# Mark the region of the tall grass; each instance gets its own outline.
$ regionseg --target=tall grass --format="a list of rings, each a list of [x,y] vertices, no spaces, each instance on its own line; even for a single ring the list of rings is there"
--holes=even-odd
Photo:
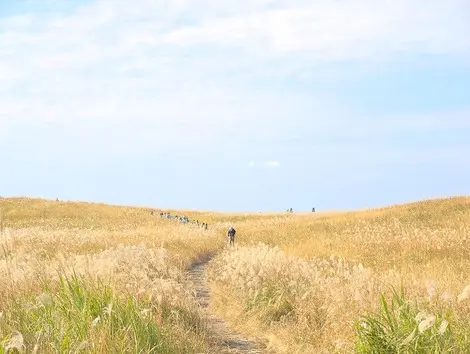
[[[223,241],[218,239],[215,230],[204,231],[195,227],[188,227],[151,216],[149,209],[81,203],[68,203],[24,198],[0,199],[0,208],[8,211],[4,213],[5,232],[0,237],[0,339],[2,351],[13,349],[25,352],[50,353],[147,353],[194,353],[215,351],[210,328],[206,326],[205,320],[194,301],[185,276],[185,270],[192,262],[215,252],[222,247]]]
[[[184,307],[172,306],[164,302],[159,302],[149,299],[137,299],[129,294],[119,293],[108,285],[92,282],[76,275],[68,276],[60,275],[58,283],[45,282],[41,284],[43,288],[41,293],[11,299],[2,305],[2,321],[0,321],[0,354],[14,349],[31,353],[140,353],[196,353],[205,349],[202,340],[205,328],[196,311],[191,311]]]
[[[452,198],[435,200],[375,210],[325,215],[320,214],[280,216],[267,220],[246,221],[237,228],[238,241],[244,245],[235,250],[221,253],[211,266],[211,284],[215,297],[212,308],[229,319],[243,331],[265,337],[276,350],[287,353],[350,353],[355,351],[363,353],[388,352],[392,353],[455,351],[458,347],[463,353],[468,347],[468,322],[469,315],[466,298],[470,288],[456,296],[469,281],[467,274],[470,264],[467,252],[470,246],[470,198]],[[389,319],[400,323],[398,332],[387,328],[387,322],[380,322],[380,314],[387,314],[383,296],[391,286],[399,288],[401,283],[405,288],[408,300],[416,303],[410,310],[410,324],[402,318],[400,312],[392,311]],[[423,310],[435,317],[435,328],[414,337],[410,337],[409,326],[419,326],[414,317]],[[375,338],[380,342],[380,330],[384,330],[390,343],[401,343],[405,338],[412,338],[405,349],[391,346],[385,349],[372,345]],[[360,318],[374,319],[376,326],[372,332],[358,331],[357,323]],[[447,320],[449,332],[438,336],[437,332],[442,320]],[[403,299],[401,293],[396,293],[390,306],[395,310],[398,299]]]
[[[458,309],[449,307],[444,308],[431,304],[419,304],[406,298],[404,289],[397,290],[392,287],[389,301],[383,293],[380,297],[380,308],[377,312],[363,316],[355,323],[356,335],[356,353],[363,353],[468,353],[470,349],[469,327],[470,321],[467,313],[462,319],[458,319]],[[428,309],[423,311],[423,307]]]
[[[241,247],[236,251],[227,250],[219,255],[212,263],[209,270],[214,291],[221,299],[215,303],[215,309],[223,312],[235,311],[233,307],[227,308],[225,304],[239,303],[237,316],[240,322],[247,326],[246,329],[273,334],[268,338],[272,346],[279,350],[302,352],[333,352],[351,344],[353,339],[352,328],[348,329],[357,314],[373,305],[377,291],[383,286],[371,270],[359,264],[351,264],[340,258],[331,257],[330,259],[316,258],[305,260],[285,253],[279,248],[260,244],[255,247]],[[387,280],[394,283],[398,278],[391,274]]]
[[[1,336],[3,344],[33,347],[38,340],[31,324],[19,325],[17,319],[25,316],[21,311],[23,304],[37,304],[37,298],[46,294],[60,304],[63,279],[76,281],[101,304],[93,314],[88,309],[82,323],[95,323],[87,333],[68,335],[78,346],[83,336],[87,343],[109,343],[119,333],[121,347],[96,347],[95,352],[146,351],[154,345],[154,340],[138,329],[141,324],[158,327],[156,334],[159,343],[166,343],[168,350],[183,350],[173,344],[181,339],[191,351],[217,352],[209,339],[210,334],[194,305],[183,273],[193,261],[217,254],[209,266],[208,273],[212,291],[211,308],[248,336],[265,338],[271,349],[279,353],[463,353],[469,351],[470,287],[468,250],[470,246],[470,197],[460,197],[427,201],[378,209],[344,213],[274,214],[230,214],[190,211],[176,212],[209,223],[208,231],[152,217],[149,208],[136,208],[84,203],[66,203],[24,198],[0,200],[3,210],[5,231],[0,240],[0,284],[0,316],[9,316]],[[124,314],[131,300],[132,323],[119,322],[135,331],[127,337],[121,332],[106,331],[112,321],[102,313],[108,301],[101,301],[100,289],[105,289]],[[226,228],[234,222],[237,230],[236,248],[224,250]],[[148,323],[139,317],[142,312],[152,315]],[[58,341],[54,337],[48,337],[49,344]]]

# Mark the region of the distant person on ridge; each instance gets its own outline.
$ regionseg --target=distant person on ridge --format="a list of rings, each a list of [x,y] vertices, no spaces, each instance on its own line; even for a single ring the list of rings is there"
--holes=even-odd
[[[229,245],[233,245],[234,247],[234,243],[236,231],[233,226],[231,226],[228,231],[228,234],[227,234],[229,241]]]

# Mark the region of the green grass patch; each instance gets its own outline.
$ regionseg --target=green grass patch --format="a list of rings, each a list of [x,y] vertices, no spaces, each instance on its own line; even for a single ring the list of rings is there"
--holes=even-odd
[[[0,354],[17,352],[38,353],[197,353],[207,351],[204,340],[206,332],[205,324],[195,310],[163,303],[157,303],[143,299],[138,300],[132,296],[119,294],[113,287],[84,279],[74,275],[69,277],[61,275],[57,283],[44,283],[43,292],[28,298],[16,298],[5,303],[0,310]]]
[[[356,353],[365,354],[391,354],[398,353],[402,354],[457,353],[470,353],[470,339],[468,335],[468,325],[458,321],[456,316],[448,309],[434,307],[432,311],[420,309],[416,301],[406,300],[403,286],[398,290],[392,288],[391,295],[388,300],[383,293],[380,299],[380,309],[375,313],[364,316],[355,324],[356,336]]]

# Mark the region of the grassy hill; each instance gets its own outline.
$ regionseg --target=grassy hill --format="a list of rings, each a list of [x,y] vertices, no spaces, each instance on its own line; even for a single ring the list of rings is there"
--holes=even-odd
[[[40,353],[75,352],[104,353],[115,352],[196,353],[205,351],[210,352],[214,345],[199,313],[190,296],[190,291],[185,281],[184,272],[191,262],[215,252],[223,246],[223,240],[217,239],[215,230],[204,230],[164,220],[150,213],[151,209],[78,202],[60,202],[40,199],[18,198],[0,199],[0,213],[3,227],[0,237],[0,317],[0,354],[6,345]],[[199,212],[190,216],[201,216]]]
[[[467,340],[459,341],[454,338],[465,338],[470,332],[464,329],[469,324],[468,307],[457,301],[457,296],[470,281],[468,270],[470,266],[470,197],[457,197],[431,200],[371,210],[321,215],[294,214],[262,221],[248,221],[241,227],[247,246],[233,252],[225,252],[217,258],[212,268],[213,289],[219,294],[219,301],[215,304],[220,314],[232,318],[247,332],[265,333],[277,350],[285,352],[364,352],[368,353],[423,352],[438,352],[451,348],[450,352],[465,352],[469,350]],[[417,302],[407,318],[395,318],[394,330],[380,326],[366,337],[377,345],[368,346],[370,342],[360,344],[358,331],[355,325],[362,315],[373,313],[388,318],[381,310],[379,299],[382,292],[390,296],[390,285],[398,289],[402,283],[406,292],[400,300],[411,299]],[[398,344],[412,334],[417,324],[414,318],[420,311],[427,311],[448,322],[452,318],[455,337],[441,336],[443,341],[436,344],[424,334],[411,336],[410,342],[402,347]],[[226,306],[232,303],[242,303],[241,307]],[[439,319],[435,321],[436,329],[440,324]],[[398,308],[391,318],[399,313]]]
[[[140,350],[171,353],[186,352],[214,352],[214,342],[191,298],[185,278],[186,268],[196,260],[216,254],[208,273],[213,294],[211,309],[228,320],[240,330],[263,338],[272,350],[281,353],[422,352],[465,352],[469,351],[470,319],[464,288],[470,281],[470,196],[430,200],[358,212],[253,214],[186,211],[170,211],[210,225],[209,230],[158,217],[160,209],[24,198],[0,198],[1,233],[0,238],[0,285],[0,328],[0,342],[11,346],[23,344],[29,353],[36,345],[40,353],[71,352],[82,348],[83,352],[120,352]],[[397,296],[388,316],[380,297],[383,292],[387,301],[391,299],[390,285],[399,288],[401,283],[406,293]],[[225,248],[225,234],[229,224],[235,224],[237,231],[237,248]],[[426,319],[433,325],[421,333],[418,327]],[[73,324],[73,320],[83,324],[79,332]],[[449,322],[448,330],[442,331],[445,321]],[[424,317],[419,321],[415,317],[420,313]],[[399,301],[413,299],[413,304]],[[363,326],[364,319],[372,321]]]

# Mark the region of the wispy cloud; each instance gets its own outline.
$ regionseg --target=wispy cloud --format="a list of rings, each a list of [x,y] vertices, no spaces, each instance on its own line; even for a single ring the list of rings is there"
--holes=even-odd
[[[264,166],[268,168],[279,168],[281,165],[279,161],[266,161],[265,163],[264,161]]]
[[[307,123],[318,131],[342,124],[351,117],[334,120],[342,114],[328,115],[334,123],[326,122],[322,115],[325,109],[324,98],[319,94],[300,97],[298,93],[257,87],[258,78],[279,76],[313,79],[309,76],[321,62],[358,60],[366,61],[390,60],[405,52],[413,54],[431,53],[468,55],[470,48],[470,4],[465,0],[427,1],[352,0],[347,2],[243,0],[229,6],[213,0],[195,1],[161,1],[141,0],[137,2],[98,0],[62,13],[33,12],[0,19],[0,137],[14,139],[20,143],[37,139],[38,130],[45,137],[36,143],[43,151],[75,157],[101,151],[102,156],[181,150],[225,144],[229,134],[246,141],[282,139],[296,127]],[[307,120],[305,112],[315,112]],[[61,152],[55,148],[60,142]]]
[[[320,1],[312,3],[311,1],[277,2],[277,6],[261,9],[257,11],[244,11],[228,16],[208,19],[197,24],[173,30],[162,36],[163,42],[181,45],[195,45],[203,43],[215,43],[226,46],[232,45],[256,50],[257,54],[270,53],[307,52],[310,56],[322,59],[372,59],[405,51],[435,52],[464,51],[468,50],[469,39],[464,29],[470,29],[467,16],[461,11],[468,11],[470,7],[469,3],[459,0],[447,2],[417,0],[412,2],[404,0],[390,1],[351,0],[347,2]]]
[[[262,163],[261,166],[265,168],[277,168],[281,167],[281,163],[278,161],[266,161]],[[249,161],[247,165],[249,168],[253,168],[257,166],[257,164],[253,161]]]

